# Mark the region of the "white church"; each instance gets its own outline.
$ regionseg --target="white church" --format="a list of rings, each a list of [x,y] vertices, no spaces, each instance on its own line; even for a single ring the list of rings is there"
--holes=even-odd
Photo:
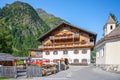
[[[116,71],[118,70],[118,66],[120,70],[120,27],[118,26],[116,26],[116,22],[115,21],[112,17],[113,16],[109,16],[109,17],[104,27],[104,37],[100,40],[97,42],[96,47],[97,51],[96,56],[96,65],[99,65],[100,66],[105,68],[103,69]]]

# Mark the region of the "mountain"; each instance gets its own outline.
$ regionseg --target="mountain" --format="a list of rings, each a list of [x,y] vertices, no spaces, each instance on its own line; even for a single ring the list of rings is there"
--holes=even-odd
[[[43,34],[49,30],[51,28],[42,20],[44,19],[41,19],[33,7],[26,3],[20,2],[21,1],[17,1],[11,4],[8,4],[0,10],[0,24],[1,22],[3,23],[9,28],[11,33],[13,37],[11,42],[12,42],[13,55],[18,56],[28,56],[28,49],[31,48],[37,48],[38,44],[39,44],[36,40],[38,37],[39,36]]]
[[[51,28],[53,28],[57,25],[62,22],[68,22],[58,17],[56,17],[53,15],[48,13],[42,9],[41,8],[37,8],[39,9],[36,9],[36,11],[39,15],[42,20]]]

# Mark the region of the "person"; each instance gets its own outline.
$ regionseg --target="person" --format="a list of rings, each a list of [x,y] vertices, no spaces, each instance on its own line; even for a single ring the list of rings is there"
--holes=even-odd
[[[65,63],[63,57],[60,61],[60,68],[61,70],[65,70]]]
[[[63,60],[65,61],[65,69],[68,69],[69,68],[68,63],[69,65],[68,59]]]
[[[68,65],[68,59],[65,59],[65,65]]]

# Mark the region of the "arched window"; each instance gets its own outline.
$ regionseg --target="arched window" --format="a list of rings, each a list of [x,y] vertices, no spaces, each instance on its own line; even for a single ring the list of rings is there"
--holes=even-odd
[[[78,54],[79,52],[78,48],[77,50],[76,48],[74,51],[74,54]]]
[[[50,55],[50,52],[48,51],[46,51],[46,55]]]
[[[66,51],[65,49],[63,52],[64,55],[67,55],[68,53],[67,49]]]
[[[54,51],[53,54],[56,55],[59,53],[56,51]]]
[[[74,59],[74,63],[79,63],[79,59]]]
[[[112,24],[110,27],[111,31],[113,28]]]
[[[87,64],[87,59],[82,59],[82,63],[84,64]]]
[[[82,54],[87,54],[87,50],[86,49],[82,49]]]

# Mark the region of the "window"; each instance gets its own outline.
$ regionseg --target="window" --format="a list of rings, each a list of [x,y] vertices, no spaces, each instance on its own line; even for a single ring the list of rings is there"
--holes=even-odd
[[[67,49],[66,51],[65,49],[63,52],[64,55],[67,55],[68,53]]]
[[[99,52],[97,52],[97,57],[99,57]]]
[[[50,55],[50,52],[48,51],[46,51],[46,55]]]
[[[100,53],[103,58],[104,54],[104,49],[105,48],[101,49]]]
[[[78,48],[77,50],[76,48],[74,51],[74,54],[78,54],[79,52]]]
[[[82,54],[87,54],[87,50],[86,49],[82,49]]]
[[[37,56],[42,55],[42,52],[36,52],[36,54]]]
[[[74,59],[74,63],[79,63],[79,59]]]
[[[84,64],[87,64],[87,59],[82,59],[82,63]]]
[[[53,54],[56,55],[59,53],[56,51],[54,51]]]
[[[112,24],[110,27],[111,31],[113,28]]]

